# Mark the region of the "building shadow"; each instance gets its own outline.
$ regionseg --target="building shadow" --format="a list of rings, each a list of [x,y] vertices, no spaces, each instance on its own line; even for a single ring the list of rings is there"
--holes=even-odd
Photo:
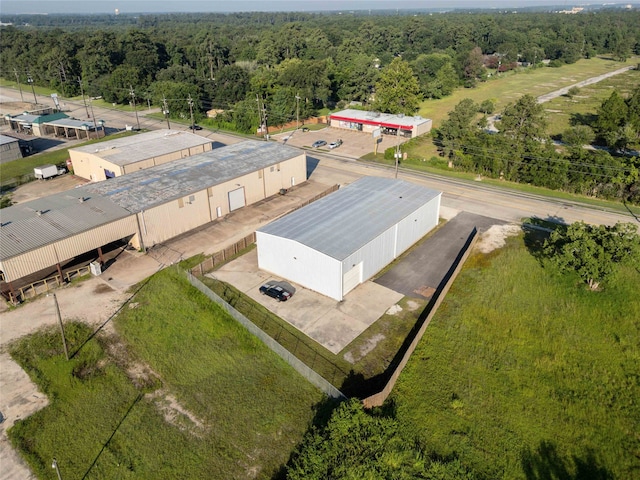
[[[437,304],[447,285],[479,231],[475,227],[468,235],[467,239],[454,260],[436,288],[432,296],[398,350],[384,372],[369,378],[365,378],[361,373],[350,373],[339,388],[346,396],[364,399],[383,390],[402,361],[422,327]]]
[[[307,156],[307,179],[309,179],[317,167],[319,163],[319,160],[315,158]]]
[[[522,453],[522,467],[527,480],[611,480],[615,477],[608,469],[599,464],[595,454],[592,450],[587,450],[582,457],[574,456],[570,458],[565,458],[560,455],[554,443],[549,441],[542,441],[534,451],[527,450]]]

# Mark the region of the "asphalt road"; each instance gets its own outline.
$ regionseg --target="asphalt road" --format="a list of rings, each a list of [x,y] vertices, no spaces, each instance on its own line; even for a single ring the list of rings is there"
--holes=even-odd
[[[375,280],[376,283],[409,297],[430,298],[441,284],[454,264],[456,258],[462,250],[475,226],[481,233],[493,225],[505,223],[494,219],[472,214],[467,212],[461,212],[450,220],[432,235],[416,246],[403,258],[392,266],[394,267]]]

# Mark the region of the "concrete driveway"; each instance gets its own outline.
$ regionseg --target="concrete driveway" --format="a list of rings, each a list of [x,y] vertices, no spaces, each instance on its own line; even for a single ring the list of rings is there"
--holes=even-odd
[[[259,293],[259,287],[269,280],[282,280],[266,272],[258,269],[256,249],[245,255],[225,265],[218,270],[207,275],[232,285],[320,344],[334,354],[338,354],[396,303],[402,299],[403,295],[373,282],[365,282],[350,292],[341,303],[292,282],[297,291],[292,298],[284,303]]]

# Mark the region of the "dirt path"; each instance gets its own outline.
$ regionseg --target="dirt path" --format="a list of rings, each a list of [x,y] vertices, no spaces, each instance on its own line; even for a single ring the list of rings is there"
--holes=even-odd
[[[578,88],[597,83],[605,79],[628,71],[635,68],[635,66],[628,66],[623,68],[613,71],[594,77],[590,78],[569,86],[563,88],[538,97],[537,99],[538,103],[544,103],[560,96],[567,94],[570,89],[574,87],[578,87]]]

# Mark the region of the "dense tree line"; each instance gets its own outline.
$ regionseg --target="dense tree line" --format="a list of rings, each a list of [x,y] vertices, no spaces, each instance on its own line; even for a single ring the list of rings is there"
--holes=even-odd
[[[189,110],[186,100],[190,94],[199,113],[212,108],[226,111],[218,120],[247,133],[258,127],[264,103],[272,124],[310,115],[323,107],[360,102],[367,108],[395,112],[414,113],[421,99],[445,97],[461,84],[470,87],[486,78],[487,55],[492,55],[493,68],[504,69],[522,62],[536,64],[546,58],[559,65],[606,52],[620,59],[640,51],[640,12],[615,10],[577,15],[542,13],[499,14],[469,13],[406,16],[291,13],[184,14],[125,16],[68,16],[39,19],[48,25],[36,27],[22,25],[18,16],[15,25],[2,27],[0,38],[0,62],[4,79],[17,77],[24,84],[30,77],[36,84],[56,89],[62,96],[79,96],[81,83],[86,93],[118,104],[132,101],[131,86],[137,100],[160,105],[165,98],[172,116],[185,116]]]
[[[601,103],[593,125],[576,124],[563,134],[564,145],[556,145],[546,132],[546,116],[544,108],[533,96],[526,95],[506,107],[496,125],[497,131],[486,130],[487,118],[478,114],[487,113],[470,99],[463,100],[451,112],[436,133],[434,139],[444,156],[449,159],[452,167],[486,176],[592,196],[640,204],[640,162],[638,158],[624,155],[630,146],[637,148],[640,142],[640,87],[625,99],[616,90]],[[598,138],[607,149],[584,148]]]

